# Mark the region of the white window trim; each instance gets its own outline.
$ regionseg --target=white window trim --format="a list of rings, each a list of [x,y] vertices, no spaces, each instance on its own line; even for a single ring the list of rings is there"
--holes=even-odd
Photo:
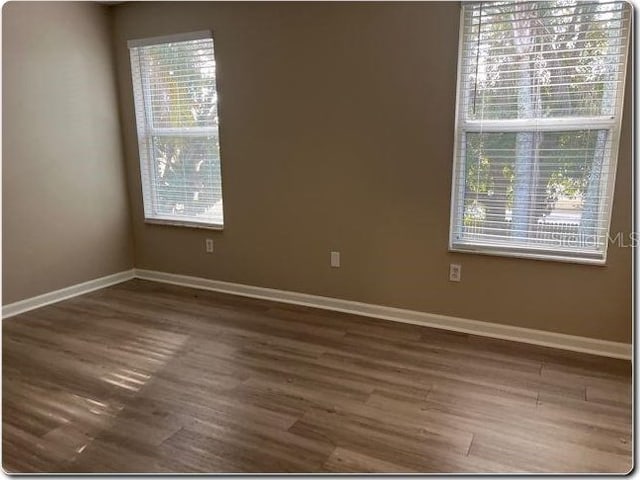
[[[608,214],[609,224],[607,231],[610,237],[610,223],[612,218],[622,119],[624,112],[624,104],[626,81],[626,73],[629,66],[629,46],[632,35],[633,13],[630,14],[627,39],[624,48],[624,65],[620,70],[617,81],[620,86],[617,100],[621,106],[620,114],[616,117],[572,117],[568,118],[501,120],[483,120],[481,129],[480,121],[461,119],[460,102],[462,102],[461,95],[464,36],[464,2],[460,4],[459,25],[458,56],[456,78],[456,91],[454,141],[451,184],[449,237],[449,252],[561,262],[602,266],[606,266],[609,242],[608,237],[602,254],[577,251],[562,253],[558,250],[552,250],[547,247],[537,248],[530,246],[515,246],[475,243],[463,243],[454,241],[456,220],[462,217],[463,201],[459,201],[456,188],[457,182],[456,172],[465,172],[459,168],[458,158],[464,159],[464,142],[460,141],[461,132],[492,131],[501,132],[520,131],[524,128],[536,126],[541,131],[559,131],[584,130],[586,125],[590,128],[606,129],[610,131],[611,152],[611,173],[606,179],[609,183],[606,187],[611,194],[611,200],[606,211],[601,203],[600,216]]]
[[[219,136],[219,127],[179,127],[175,128],[161,127],[154,127],[153,123],[149,117],[152,107],[150,102],[149,85],[145,85],[142,81],[142,75],[138,71],[137,76],[141,81],[140,89],[148,92],[143,94],[144,106],[144,121],[142,126],[138,120],[139,112],[134,112],[136,123],[137,139],[139,152],[146,150],[148,159],[153,158],[153,137],[162,136]],[[161,218],[147,216],[147,207],[144,203],[144,192],[143,196],[143,215],[145,224],[160,225],[222,231],[225,223],[216,223],[209,221],[197,221],[180,217],[171,217],[165,215]],[[213,39],[213,33],[209,30],[191,32],[137,39],[127,41],[128,49],[174,42],[207,39]],[[154,172],[150,171],[145,174],[142,170],[145,166],[140,158],[139,165],[141,170],[141,183],[140,187],[144,190],[144,176],[153,177]],[[148,185],[151,198],[155,198],[155,183],[149,180]],[[222,155],[220,155],[220,176],[222,185]],[[130,61],[132,68],[132,82],[136,76],[133,71],[134,63]],[[148,160],[146,167],[149,169],[153,168],[153,163]],[[141,62],[139,58],[135,67],[140,68]],[[134,86],[133,90],[134,100],[136,87]],[[218,86],[216,77],[216,91]],[[224,191],[220,194],[224,196]]]
[[[180,227],[184,227],[200,229],[221,231],[225,229],[223,224],[207,223],[190,221],[176,218],[176,220],[168,219],[144,218],[144,224]]]
[[[202,30],[200,31],[189,32],[169,35],[158,36],[140,39],[129,40],[127,43],[128,49],[139,47],[154,45],[165,43],[177,42],[194,40],[209,39],[214,39],[211,30]]]

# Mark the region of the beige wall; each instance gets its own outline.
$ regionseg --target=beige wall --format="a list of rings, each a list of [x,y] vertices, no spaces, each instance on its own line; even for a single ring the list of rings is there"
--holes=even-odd
[[[3,266],[2,301],[6,304],[133,267],[131,225],[122,155],[110,33],[110,18],[107,7],[91,3],[43,2],[11,2],[4,5],[2,12],[3,127],[2,134],[2,260]]]
[[[447,251],[452,156],[459,11],[458,3],[392,4],[291,4],[157,3],[141,2],[114,6],[114,29],[126,157],[131,195],[137,267],[288,290],[624,342],[631,341],[631,249],[611,247],[606,267],[451,253]],[[127,39],[212,28],[218,66],[226,230],[219,232],[144,224],[143,218]],[[612,229],[629,233],[631,226],[630,96],[628,91]],[[448,282],[448,266],[452,261],[463,264],[463,281],[458,284]],[[329,268],[329,250],[342,251],[342,268]],[[204,238],[214,237],[215,254],[204,254]]]

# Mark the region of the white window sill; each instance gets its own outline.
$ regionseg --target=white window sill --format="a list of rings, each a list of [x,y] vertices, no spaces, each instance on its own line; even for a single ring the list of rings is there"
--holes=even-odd
[[[569,254],[565,255],[561,253],[550,253],[540,249],[540,252],[524,251],[495,246],[475,245],[460,245],[450,246],[448,250],[451,252],[506,257],[538,260],[590,265],[601,266],[606,266],[606,257],[583,257],[573,256]]]
[[[201,229],[222,231],[224,228],[224,224],[215,224],[196,222],[179,220],[157,219],[151,219],[145,218],[144,223],[148,224],[169,226],[178,227],[194,228]]]

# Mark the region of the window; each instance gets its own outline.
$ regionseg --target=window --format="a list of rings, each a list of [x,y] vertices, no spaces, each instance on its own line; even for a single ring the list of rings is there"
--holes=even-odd
[[[588,263],[603,263],[606,257],[615,174],[629,28],[629,7],[621,1],[594,1],[556,0],[552,1],[486,2],[466,3],[462,6],[450,240],[450,250],[578,261]]]
[[[139,150],[145,220],[153,222],[219,228],[223,226],[223,211],[219,143],[215,61],[211,32],[187,34],[129,42]]]

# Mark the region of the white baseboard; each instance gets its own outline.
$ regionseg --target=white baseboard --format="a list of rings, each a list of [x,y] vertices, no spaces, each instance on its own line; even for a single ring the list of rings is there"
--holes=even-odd
[[[135,269],[135,278],[238,295],[361,315],[399,322],[420,325],[429,327],[530,344],[629,360],[632,358],[632,345],[628,344],[558,333],[435,314],[313,295],[226,282],[149,270]]]
[[[54,291],[2,306],[2,318],[4,319],[38,308],[67,299],[103,288],[129,280],[134,279],[134,269],[124,271],[102,277]]]
[[[531,344],[628,360],[632,359],[632,346],[628,344],[526,328],[493,323],[358,302],[294,292],[213,280],[202,278],[141,269],[131,269],[6,305],[2,307],[2,318],[5,319],[41,307],[129,280],[135,278],[262,299],[366,316],[399,322]]]

